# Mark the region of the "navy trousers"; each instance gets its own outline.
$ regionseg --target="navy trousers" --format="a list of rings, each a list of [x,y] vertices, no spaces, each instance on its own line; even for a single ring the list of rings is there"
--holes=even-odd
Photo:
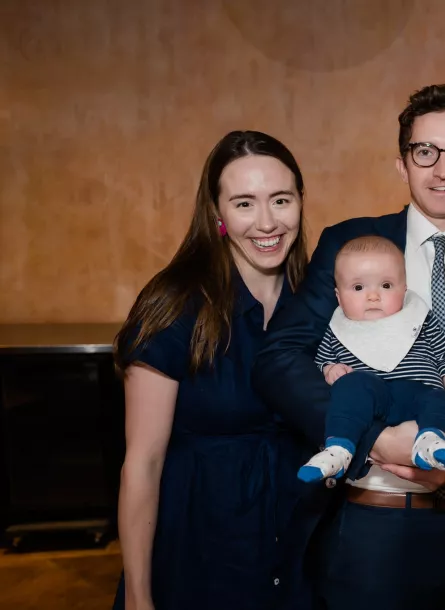
[[[434,427],[445,431],[445,390],[414,381],[399,380],[387,381],[370,372],[354,371],[341,377],[332,385],[330,407],[326,420],[326,438],[333,436],[347,438],[357,445],[360,439],[376,419],[386,422],[390,427],[409,420],[416,420],[420,429]]]
[[[401,509],[366,506],[344,501],[330,522],[326,523],[320,530],[319,558],[320,558],[318,591],[321,610],[418,610],[422,608],[445,610],[445,578],[443,568],[443,553],[445,538],[445,513],[434,509],[410,509],[411,494],[407,494],[407,506]],[[371,373],[355,371],[340,378],[331,388],[331,407],[326,424],[326,436],[346,437],[356,443],[372,423],[373,419],[380,419],[391,426],[415,418],[420,428],[436,427],[445,431],[445,391],[413,381],[385,381]]]
[[[333,520],[321,530],[319,553],[321,564],[319,571],[320,579],[317,589],[319,597],[319,610],[445,610],[445,582],[444,569],[445,513],[434,509],[384,508],[360,505],[345,501]],[[410,494],[406,494],[409,505]]]

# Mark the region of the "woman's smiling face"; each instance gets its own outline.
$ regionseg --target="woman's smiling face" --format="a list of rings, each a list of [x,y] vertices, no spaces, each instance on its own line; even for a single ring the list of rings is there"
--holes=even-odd
[[[220,191],[218,202],[219,214],[225,224],[235,260],[239,267],[243,267],[247,264],[264,273],[276,272],[285,261],[290,248],[297,237],[300,223],[301,201],[296,186],[294,174],[280,161],[273,157],[262,155],[250,155],[238,159],[227,165],[221,175],[220,182]]]

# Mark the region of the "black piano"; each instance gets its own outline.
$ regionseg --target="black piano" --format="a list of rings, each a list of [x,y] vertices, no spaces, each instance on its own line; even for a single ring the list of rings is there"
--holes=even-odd
[[[121,324],[27,324],[23,325],[0,325],[0,525],[4,538],[14,543],[29,532],[80,530],[89,531],[98,542],[105,532],[116,530],[116,514],[119,473],[124,451],[124,414],[122,385],[115,374],[112,357],[112,343]]]

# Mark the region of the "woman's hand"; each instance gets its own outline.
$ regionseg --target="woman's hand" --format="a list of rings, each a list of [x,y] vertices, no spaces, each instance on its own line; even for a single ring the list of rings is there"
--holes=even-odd
[[[125,609],[128,610],[155,610],[155,607],[152,602],[146,602],[142,605],[139,604],[135,605],[127,604],[127,601],[125,604]]]
[[[125,596],[125,610],[155,610],[154,602],[150,598],[145,598],[141,600],[135,600],[128,589],[126,589]]]

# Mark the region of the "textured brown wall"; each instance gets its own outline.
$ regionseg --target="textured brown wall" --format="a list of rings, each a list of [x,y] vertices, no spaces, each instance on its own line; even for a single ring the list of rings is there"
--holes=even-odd
[[[208,151],[220,137],[233,128],[263,129],[286,142],[300,162],[307,182],[307,210],[312,248],[323,226],[354,215],[383,213],[398,210],[409,198],[394,170],[398,115],[411,91],[426,84],[445,81],[444,37],[445,3],[439,0],[160,0],[0,0],[0,321],[115,321],[123,318],[140,287],[171,257],[188,224],[200,170]]]

